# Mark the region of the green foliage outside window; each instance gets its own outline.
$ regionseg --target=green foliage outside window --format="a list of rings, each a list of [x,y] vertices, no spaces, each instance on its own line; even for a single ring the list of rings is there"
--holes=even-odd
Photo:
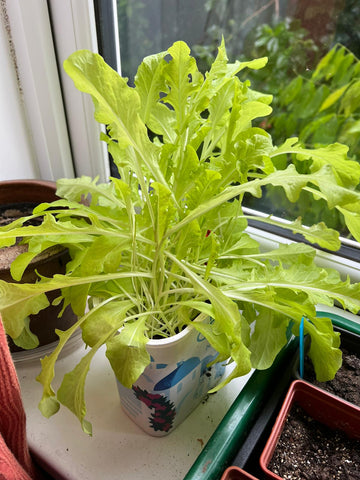
[[[205,74],[215,59],[219,43],[224,37],[229,61],[244,61],[267,56],[269,64],[263,69],[240,74],[242,81],[249,80],[252,89],[273,95],[271,117],[257,120],[257,125],[271,133],[275,143],[282,143],[287,137],[298,137],[303,146],[310,148],[337,142],[345,144],[349,147],[349,157],[360,162],[360,63],[357,57],[358,33],[353,27],[354,19],[360,17],[360,7],[357,0],[347,0],[339,16],[334,19],[333,34],[317,43],[311,37],[311,33],[302,27],[300,20],[293,18],[280,18],[287,8],[287,2],[235,2],[231,0],[192,0],[192,11],[197,20],[197,31],[195,32],[188,14],[188,2],[184,0],[158,0],[151,4],[145,0],[118,0],[119,20],[123,74],[129,75],[131,84],[135,65],[143,57],[167,46],[172,41],[168,37],[174,30],[191,45],[200,71]],[[261,200],[249,199],[248,206],[266,212],[270,207],[273,214],[293,220],[301,215],[306,225],[323,221],[340,232],[342,236],[350,236],[341,216],[333,212],[327,213],[322,200],[316,200],[303,191],[301,201],[295,205],[290,203],[282,193],[268,187]],[[301,162],[291,159],[300,173],[308,173],[311,166],[311,161]],[[277,168],[286,168],[290,160],[284,156],[277,159]],[[331,48],[335,41],[346,43],[347,47],[337,44]]]
[[[292,40],[299,35],[288,36],[288,47],[283,46],[282,53],[264,69],[275,94],[273,104],[273,114],[263,125],[278,143],[291,136],[296,136],[305,147],[320,147],[329,143],[340,142],[349,146],[349,157],[360,162],[360,62],[353,53],[341,45],[335,45],[317,64],[314,69],[308,69],[309,74],[296,74],[295,66],[301,62],[301,54],[306,60],[306,54],[316,53],[310,42],[310,49],[302,52],[298,58],[289,54],[287,71],[283,67],[286,63],[286,57],[292,50]],[[289,203],[285,197],[272,189],[268,189],[261,206],[264,210],[269,203],[276,206],[277,213],[281,216],[285,215],[291,219],[301,216],[306,224],[323,220],[340,231],[343,236],[350,236],[340,216],[333,213],[326,215],[322,199],[316,201],[303,191],[301,202],[295,206]],[[264,33],[264,38],[253,45],[259,46],[258,54],[264,55],[264,48],[269,51],[281,45],[281,41],[270,42],[267,34],[279,32],[287,24],[283,23],[274,29],[263,25],[259,30]],[[262,72],[263,77],[251,76],[251,82],[254,87],[266,90],[266,77]],[[309,171],[310,163],[300,163],[295,161],[299,172],[304,173]],[[288,158],[278,158],[277,168],[287,168]],[[353,205],[357,212],[358,207]]]
[[[275,142],[282,142],[290,136],[298,137],[301,143],[307,147],[318,147],[337,142],[345,144],[349,147],[349,156],[360,163],[360,60],[344,46],[337,44],[321,58],[319,48],[310,37],[308,31],[303,28],[298,20],[286,19],[272,23],[259,25],[244,42],[244,54],[237,56],[242,60],[267,56],[269,60],[267,66],[262,70],[251,72],[246,76],[254,89],[273,94],[273,113],[268,119],[259,121],[261,127],[270,132]],[[326,222],[346,237],[350,236],[341,216],[333,212],[327,212],[322,199],[316,200],[306,192],[302,192],[300,201],[296,205],[289,202],[283,193],[268,186],[262,200],[249,199],[248,206],[267,212],[269,208],[278,215],[292,220],[301,215],[306,225],[322,221]],[[202,63],[211,61],[211,45],[194,47]],[[299,162],[292,160],[300,173],[309,173],[311,162]],[[285,155],[277,159],[277,168],[286,168],[290,160]],[[354,209],[358,212],[358,207],[354,204]]]

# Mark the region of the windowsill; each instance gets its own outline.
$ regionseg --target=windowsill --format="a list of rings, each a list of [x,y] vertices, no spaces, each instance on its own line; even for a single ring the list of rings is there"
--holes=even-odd
[[[38,463],[58,480],[98,479],[109,480],[116,478],[157,480],[161,477],[181,480],[190,468],[250,376],[237,379],[203,403],[178,427],[169,436],[154,438],[145,433],[128,418],[121,408],[114,375],[103,352],[99,352],[94,358],[86,385],[87,418],[93,424],[93,438],[83,433],[77,419],[63,407],[56,415],[49,419],[43,417],[37,407],[41,394],[41,385],[34,380],[40,369],[39,360],[34,360],[27,364],[23,362],[16,364],[27,418],[27,429],[30,448]],[[83,347],[78,345],[76,349],[58,362],[57,371],[57,379],[74,367],[81,357]]]

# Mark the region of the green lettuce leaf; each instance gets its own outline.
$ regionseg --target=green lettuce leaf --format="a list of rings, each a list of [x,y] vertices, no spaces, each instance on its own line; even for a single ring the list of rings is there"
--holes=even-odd
[[[32,314],[36,314],[43,309],[49,306],[49,302],[44,292],[47,291],[46,286],[41,293],[37,284],[13,284],[0,280],[0,309],[5,331],[14,339],[19,338],[25,327],[24,320]]]
[[[24,349],[27,350],[33,349],[39,346],[39,340],[37,336],[31,332],[30,327],[30,320],[28,317],[24,319],[24,327],[19,337],[13,339],[14,343],[19,347]]]
[[[108,337],[112,332],[122,327],[122,325],[126,317],[127,312],[133,307],[133,302],[126,300],[118,300],[114,297],[100,308],[94,310],[93,314],[87,315],[86,320],[81,324],[82,332],[82,337],[86,345],[92,347],[104,337]]]
[[[76,415],[80,421],[84,433],[92,436],[92,424],[85,419],[86,409],[84,398],[85,383],[92,359],[97,350],[94,346],[86,355],[82,357],[80,361],[72,371],[64,375],[62,383],[57,392],[57,397],[58,401]]]
[[[135,322],[126,323],[120,335],[116,335],[107,341],[107,346],[106,355],[119,382],[127,388],[131,388],[138,378],[143,372],[146,367],[150,362],[150,356],[145,346],[149,339],[144,335],[147,329],[146,324],[146,316],[138,318]]]
[[[288,318],[274,311],[260,307],[258,312],[259,314],[255,324],[254,332],[251,337],[251,342],[249,348],[251,352],[251,362],[253,367],[261,370],[269,368],[271,366],[280,350],[287,344],[287,331],[289,320]]]

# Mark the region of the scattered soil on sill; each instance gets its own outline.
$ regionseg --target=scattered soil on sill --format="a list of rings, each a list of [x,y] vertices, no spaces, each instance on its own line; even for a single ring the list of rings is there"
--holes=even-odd
[[[343,432],[332,430],[308,416],[301,407],[295,405],[291,410],[268,468],[284,479],[289,480],[360,480],[360,440],[349,439]]]
[[[360,356],[356,353],[350,353],[344,348],[342,348],[343,354],[343,363],[333,380],[326,382],[318,382],[315,377],[312,365],[310,361],[306,361],[304,367],[304,378],[313,384],[354,404],[360,407]]]

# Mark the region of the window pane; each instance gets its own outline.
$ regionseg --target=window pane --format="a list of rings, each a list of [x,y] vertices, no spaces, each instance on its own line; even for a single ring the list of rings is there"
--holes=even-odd
[[[307,147],[317,147],[340,141],[349,146],[349,157],[358,163],[360,157],[360,33],[357,27],[360,23],[360,2],[355,0],[254,0],[250,2],[246,0],[118,0],[118,12],[122,74],[132,82],[137,68],[143,57],[167,49],[175,40],[184,40],[189,44],[201,70],[205,72],[215,57],[220,40],[223,36],[230,61],[267,56],[269,60],[267,66],[260,71],[250,70],[241,72],[241,80],[250,80],[253,89],[273,95],[273,113],[269,118],[259,119],[258,124],[272,135],[275,145],[280,145],[286,138],[296,136]],[[303,192],[300,201],[295,204],[290,203],[279,189],[268,188],[261,199],[248,199],[247,207],[290,219],[302,216],[306,225],[324,221],[331,227],[338,229],[343,237],[351,238],[339,213],[328,210],[322,200],[315,201],[311,195]],[[298,162],[294,161],[299,172],[307,172],[310,166],[309,162]],[[277,168],[285,168],[288,160],[279,156]]]

